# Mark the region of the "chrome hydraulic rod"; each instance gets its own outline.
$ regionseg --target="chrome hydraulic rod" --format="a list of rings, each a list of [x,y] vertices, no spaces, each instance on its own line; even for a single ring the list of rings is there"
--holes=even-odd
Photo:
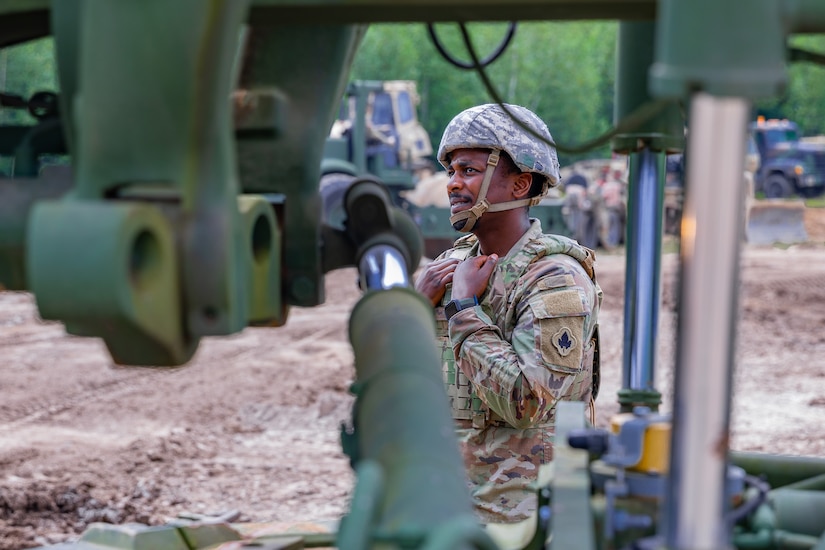
[[[623,389],[654,392],[654,368],[660,297],[661,248],[663,176],[663,153],[656,153],[646,148],[630,155],[629,190],[628,200],[629,208],[625,288],[624,324]]]
[[[665,518],[665,539],[668,548],[698,550],[728,548],[731,544],[724,517],[727,509],[725,490],[731,386],[735,345],[735,320],[738,302],[738,273],[744,198],[743,167],[750,102],[744,98],[715,96],[697,92],[691,99],[684,209],[681,228],[681,255],[677,352],[673,404],[673,430]]]
[[[379,245],[369,248],[363,255],[359,263],[359,274],[362,290],[384,290],[398,286],[407,287],[411,286],[404,257],[398,249],[388,245]]]

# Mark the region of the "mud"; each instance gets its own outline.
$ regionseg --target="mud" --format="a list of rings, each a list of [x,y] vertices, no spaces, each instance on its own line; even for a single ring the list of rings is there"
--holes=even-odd
[[[347,389],[353,378],[352,353],[346,339],[347,314],[359,297],[354,270],[340,270],[327,276],[327,304],[313,309],[293,308],[285,328],[249,328],[234,336],[204,339],[194,359],[185,367],[167,370],[115,367],[100,340],[68,336],[60,323],[39,320],[34,299],[27,293],[0,292],[0,550],[16,550],[74,539],[92,522],[160,524],[184,513],[222,516],[241,521],[286,521],[335,519],[345,513],[354,478],[339,443],[340,424],[348,419],[352,398]],[[811,211],[806,222],[811,243],[786,248],[744,247],[731,437],[732,449],[825,456],[825,208]],[[600,255],[597,270],[606,295],[602,315],[604,382],[598,403],[598,423],[603,426],[617,409],[614,398],[621,384],[624,258],[620,252]],[[658,343],[656,384],[665,397],[662,410],[668,410],[672,379],[676,254],[663,257],[662,307]]]

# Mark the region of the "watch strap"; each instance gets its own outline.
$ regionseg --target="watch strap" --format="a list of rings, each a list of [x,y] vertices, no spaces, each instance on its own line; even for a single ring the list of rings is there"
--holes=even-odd
[[[472,298],[456,299],[451,301],[446,304],[444,309],[446,318],[449,319],[461,310],[473,307],[479,304],[477,297],[473,296]]]

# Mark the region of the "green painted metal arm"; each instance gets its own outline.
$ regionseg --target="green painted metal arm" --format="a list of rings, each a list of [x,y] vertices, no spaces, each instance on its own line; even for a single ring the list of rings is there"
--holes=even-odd
[[[353,509],[341,524],[341,541],[359,537],[349,531],[349,524],[362,527],[369,523],[372,536],[382,540],[407,541],[411,548],[419,547],[433,531],[456,521],[472,520],[472,509],[462,461],[453,432],[453,426],[441,374],[431,305],[420,295],[411,289],[400,287],[389,290],[368,292],[352,311],[349,332],[355,355],[356,377],[354,415],[354,431],[348,446],[355,467],[363,461],[372,461],[379,465],[385,481],[376,509]],[[358,514],[374,514],[373,521],[367,521]]]

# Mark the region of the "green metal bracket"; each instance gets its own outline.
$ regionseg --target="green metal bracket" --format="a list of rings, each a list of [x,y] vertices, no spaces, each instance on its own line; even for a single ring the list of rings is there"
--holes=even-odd
[[[174,237],[169,223],[156,207],[149,204],[130,202],[109,205],[98,201],[40,201],[31,212],[28,229],[27,270],[30,288],[35,294],[40,313],[44,319],[64,320],[68,332],[79,335],[103,337],[116,363],[154,365],[177,365],[189,359],[198,343],[182,331],[180,302],[178,298],[178,263],[174,249]]]
[[[245,192],[285,194],[287,207],[281,222],[289,238],[284,241],[283,290],[285,303],[306,307],[324,303],[323,273],[321,253],[321,204],[318,192],[324,145],[346,85],[352,60],[366,27],[350,25],[283,24],[264,17],[250,16],[245,57],[239,85],[243,93],[258,93],[262,90],[277,91],[279,116],[270,118],[277,127],[270,134],[238,132],[236,145],[242,187]]]
[[[662,401],[661,393],[655,390],[643,390],[623,389],[618,392],[618,400],[621,412],[632,412],[633,408],[637,406],[644,406],[649,407],[652,411],[656,412]]]
[[[718,96],[735,96],[752,99],[780,95],[787,83],[786,56],[785,42],[789,31],[825,30],[825,5],[816,0],[730,0],[722,2],[714,0],[661,0],[657,14],[657,33],[656,62],[650,70],[652,94],[657,97],[683,98],[699,90]]]
[[[65,320],[71,332],[103,337],[118,363],[176,365],[189,359],[200,336],[238,332],[251,321],[283,320],[284,312],[280,302],[280,234],[271,212],[251,199],[242,199],[240,207],[229,100],[241,29],[249,2],[182,0],[171,5],[161,0],[124,4],[93,0],[59,2],[53,10],[67,135],[73,159],[74,187],[60,202],[34,208],[27,242],[31,283],[44,316]],[[75,305],[68,305],[64,292],[70,281]],[[55,269],[55,259],[62,258],[68,269]],[[268,299],[257,302],[263,291]]]
[[[245,265],[249,266],[245,288],[247,300],[248,321],[250,324],[279,326],[285,324],[288,308],[282,299],[280,271],[282,266],[282,233],[272,206],[264,197],[257,195],[239,195],[238,200],[243,235],[246,235],[246,246],[242,247]]]
[[[655,26],[652,22],[634,22],[624,21],[619,24],[617,55],[617,78],[615,90],[614,121],[620,121],[644,105],[653,101],[647,87],[647,74],[653,61],[654,54]],[[631,132],[617,134],[612,141],[612,147],[615,153],[628,154],[646,148],[656,151],[678,152],[684,150],[684,118],[677,102],[663,106],[659,113]]]

